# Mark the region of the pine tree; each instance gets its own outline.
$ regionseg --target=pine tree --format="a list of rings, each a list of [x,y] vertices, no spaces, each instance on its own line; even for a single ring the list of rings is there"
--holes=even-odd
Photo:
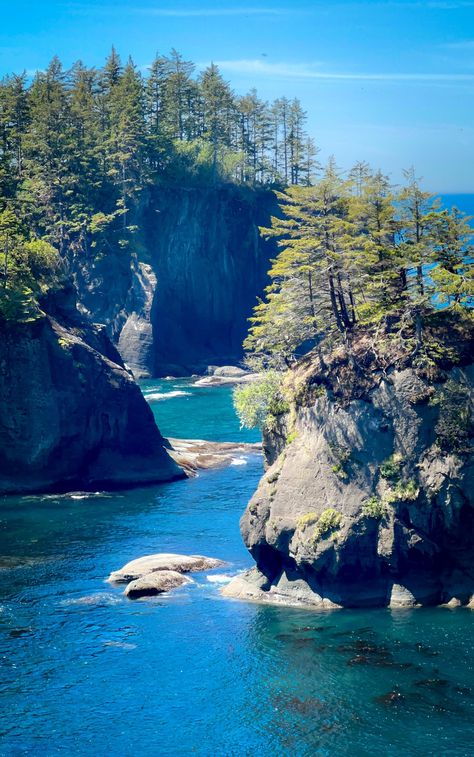
[[[303,171],[304,153],[304,148],[306,136],[304,129],[304,124],[307,118],[307,114],[302,108],[299,100],[295,98],[292,102],[290,107],[289,122],[289,134],[290,170],[290,178],[291,184],[297,184],[301,183],[301,175]]]
[[[229,148],[231,144],[231,124],[234,108],[233,96],[228,84],[224,81],[220,74],[217,66],[212,64],[199,76],[199,84],[202,100],[204,124],[203,137],[210,142],[212,149],[212,166],[214,181],[217,174],[219,152],[221,148]]]
[[[77,155],[74,129],[69,94],[66,88],[66,76],[58,59],[54,58],[45,73],[37,74],[29,92],[30,124],[23,141],[25,175],[29,176],[24,182],[22,209],[29,221],[38,234],[45,234],[47,239],[64,255],[71,219],[71,209],[77,189],[77,176],[75,165]]]
[[[24,132],[27,127],[29,117],[26,84],[26,74],[8,77],[0,82],[0,198],[13,197],[16,192],[23,173],[23,142]]]
[[[423,342],[423,311],[429,303],[433,294],[425,275],[427,266],[434,262],[433,251],[433,232],[436,227],[440,204],[431,193],[422,190],[413,168],[404,171],[406,186],[399,192],[398,196],[400,227],[399,231],[400,247],[407,272],[407,288],[409,295],[408,306],[410,315],[414,318],[416,333],[416,350],[421,349]]]
[[[123,227],[127,226],[128,213],[144,185],[145,175],[146,130],[144,105],[143,82],[132,60],[129,59],[111,95],[110,116],[110,131],[109,154],[110,167],[109,174],[120,188],[120,203]]]
[[[172,49],[168,61],[169,72],[166,84],[165,109],[166,113],[167,131],[173,139],[184,140],[192,137],[194,132],[192,120],[193,110],[193,105],[196,95],[196,86],[191,77],[194,70],[194,63],[185,60],[176,50]]]

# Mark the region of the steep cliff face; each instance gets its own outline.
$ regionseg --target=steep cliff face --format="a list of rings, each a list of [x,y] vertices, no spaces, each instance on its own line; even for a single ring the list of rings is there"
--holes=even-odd
[[[139,229],[133,250],[117,252],[97,261],[76,259],[73,265],[81,306],[96,321],[105,323],[124,360],[138,376],[149,375],[186,374],[203,370],[209,364],[234,363],[242,357],[242,343],[248,329],[247,319],[266,284],[270,258],[275,255],[275,246],[259,237],[258,225],[269,225],[270,216],[277,212],[276,200],[272,192],[229,185],[203,188],[154,188],[143,200],[134,222]]]
[[[43,305],[46,313],[29,323],[1,323],[0,349],[0,493],[82,489],[101,486],[115,487],[169,480],[182,476],[182,471],[169,457],[163,446],[164,441],[154,422],[153,414],[102,328],[95,327],[83,319],[75,308],[75,291],[71,288],[51,296]]]
[[[468,603],[474,595],[474,476],[472,410],[474,391],[474,365],[452,368],[438,383],[428,383],[411,368],[390,372],[363,398],[342,402],[327,390],[306,406],[294,406],[274,434],[269,434],[265,446],[270,464],[241,521],[242,536],[258,567],[233,581],[223,592],[229,596],[323,607],[342,606],[414,606],[418,604]],[[282,440],[287,432],[291,441],[282,449]]]

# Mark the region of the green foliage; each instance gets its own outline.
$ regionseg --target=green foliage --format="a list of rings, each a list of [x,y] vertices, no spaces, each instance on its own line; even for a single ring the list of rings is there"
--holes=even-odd
[[[287,434],[286,441],[287,445],[291,444],[294,440],[295,441],[298,436],[298,432],[295,430],[294,430]]]
[[[8,209],[0,213],[0,318],[11,321],[30,321],[38,315],[38,298],[47,292],[50,287],[56,285],[61,277],[62,267],[57,251],[49,244],[43,240],[34,238],[28,239],[21,230],[17,219],[13,213]]]
[[[351,352],[354,335],[361,326],[369,334],[382,332],[388,323],[392,340],[398,340],[401,349],[422,367],[430,366],[446,356],[436,355],[436,344],[425,341],[425,321],[441,307],[458,310],[472,306],[474,290],[473,232],[468,219],[457,210],[441,210],[440,201],[421,189],[413,171],[405,172],[406,185],[396,194],[385,176],[363,164],[356,166],[346,181],[342,179],[334,164],[330,160],[321,179],[310,187],[293,186],[279,193],[281,216],[272,218],[271,228],[261,229],[264,236],[276,238],[280,251],[269,272],[271,280],[264,300],[259,301],[250,320],[251,326],[244,347],[257,364],[282,368],[290,366],[301,353],[315,348],[324,371],[326,357],[342,346],[355,366],[355,359]]]
[[[375,496],[372,496],[362,504],[362,512],[364,516],[376,519],[382,519],[386,514],[387,510],[386,505],[387,503]]]
[[[399,453],[394,453],[393,455],[383,462],[380,466],[380,475],[384,478],[390,481],[396,481],[400,477],[402,469],[403,463],[403,459]]]
[[[449,379],[443,387],[437,400],[439,407],[439,414],[435,429],[438,445],[447,452],[461,452],[467,450],[469,445],[469,440],[472,435],[472,411],[468,388],[462,383]]]
[[[145,77],[130,58],[124,65],[113,47],[102,69],[88,68],[79,61],[67,72],[57,57],[29,83],[25,75],[8,77],[0,81],[0,210],[10,201],[20,222],[58,250],[61,256],[79,253],[98,257],[114,249],[129,249],[136,227],[132,218],[144,190],[151,184],[170,183],[212,184],[221,181],[272,185],[286,178],[289,183],[306,183],[313,175],[315,147],[309,142],[303,126],[307,117],[298,102],[278,101],[272,106],[260,100],[254,90],[245,97],[236,96],[213,63],[196,78],[193,64],[173,49],[168,56],[157,56]]]
[[[392,504],[396,502],[409,500],[410,501],[416,500],[420,490],[417,484],[413,479],[406,482],[398,481],[395,485],[390,487],[385,493],[382,500],[387,504]]]
[[[343,466],[342,463],[338,463],[334,465],[333,465],[331,469],[333,473],[335,473],[340,479],[345,480],[347,479],[349,475],[348,473]]]
[[[257,380],[236,388],[233,395],[234,405],[242,427],[251,428],[266,426],[269,429],[274,428],[277,416],[288,411],[288,405],[282,394],[282,374],[275,371],[268,371],[261,374]]]
[[[322,537],[340,527],[342,523],[342,514],[333,508],[328,508],[322,512],[318,519],[312,539],[314,543],[318,542]]]
[[[316,513],[312,512],[309,512],[304,515],[299,517],[296,524],[298,529],[302,530],[308,526],[312,525],[318,521],[318,517]]]

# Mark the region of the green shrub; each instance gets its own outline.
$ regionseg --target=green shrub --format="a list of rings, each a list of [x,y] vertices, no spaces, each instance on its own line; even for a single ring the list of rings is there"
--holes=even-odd
[[[282,373],[273,370],[262,373],[256,381],[238,387],[234,390],[233,397],[234,406],[240,421],[241,427],[252,428],[265,426],[271,430],[275,425],[277,416],[287,412],[289,408],[282,394]]]
[[[315,543],[323,536],[329,532],[340,527],[342,520],[342,514],[337,511],[333,508],[328,508],[322,512],[317,522],[312,541]]]
[[[0,318],[9,321],[26,322],[34,320],[40,316],[39,300],[50,288],[55,286],[61,281],[64,274],[62,261],[57,251],[47,242],[41,239],[29,238],[22,233],[18,220],[12,210],[5,210],[0,213]]]
[[[413,501],[418,497],[419,492],[419,488],[417,484],[413,479],[406,482],[398,482],[393,488],[391,487],[384,495],[383,499],[386,504],[391,504],[395,502],[408,500]]]
[[[349,477],[349,475],[347,471],[346,471],[341,463],[337,463],[336,465],[333,465],[331,469],[333,473],[335,473],[340,479],[345,480]]]
[[[402,460],[402,456],[398,453],[394,453],[393,455],[383,462],[380,466],[380,475],[384,478],[391,481],[397,480],[401,476]]]
[[[318,517],[316,513],[312,512],[309,512],[304,515],[299,517],[297,521],[297,528],[302,530],[307,526],[315,523],[318,521]]]
[[[367,517],[378,519],[383,518],[386,514],[386,503],[380,499],[375,496],[371,496],[367,501],[363,503],[362,508],[362,513]]]

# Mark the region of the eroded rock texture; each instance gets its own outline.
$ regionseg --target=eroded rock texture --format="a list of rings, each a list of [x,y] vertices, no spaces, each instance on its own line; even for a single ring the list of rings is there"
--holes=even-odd
[[[137,376],[184,375],[204,371],[209,364],[235,364],[243,357],[242,344],[248,329],[248,317],[268,282],[269,261],[275,254],[275,245],[259,236],[258,226],[269,226],[271,215],[278,213],[276,198],[272,192],[228,185],[216,187],[188,188],[155,187],[144,197],[133,221],[138,230],[129,249],[112,249],[97,259],[81,255],[70,260],[79,294],[80,306],[94,321],[103,323],[125,362]]]
[[[452,368],[439,383],[430,384],[410,368],[389,373],[365,398],[342,403],[327,391],[306,407],[293,407],[293,418],[283,417],[273,434],[268,434],[263,446],[270,464],[241,521],[242,536],[258,567],[239,577],[223,591],[229,596],[274,602],[301,603],[325,607],[342,606],[409,606],[444,603],[454,598],[467,605],[474,592],[474,476],[472,448],[472,414],[474,366]],[[286,433],[291,443],[283,442]]]
[[[75,293],[72,287],[48,297],[43,315],[28,323],[0,323],[0,492],[6,493],[115,487],[170,480],[184,475],[163,447],[164,441],[155,423],[152,412],[102,327],[96,327],[80,316],[75,307]]]

